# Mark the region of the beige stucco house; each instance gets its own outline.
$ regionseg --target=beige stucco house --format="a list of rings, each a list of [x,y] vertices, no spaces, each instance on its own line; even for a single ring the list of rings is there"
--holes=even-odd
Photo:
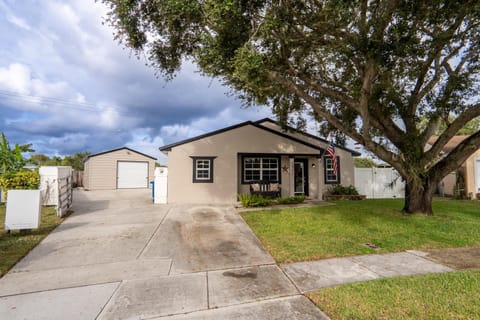
[[[456,186],[456,172],[452,172],[445,177],[440,184],[439,190],[446,195],[455,195],[460,192],[465,194],[469,199],[476,199],[476,194],[480,192],[480,149],[474,152],[458,169],[459,173],[464,177],[464,186],[460,186],[462,190],[455,190]],[[453,137],[452,137],[442,150],[442,154],[446,155],[454,149],[464,140],[470,136],[466,135],[458,135]],[[428,143],[429,147],[434,144],[438,137],[434,136],[429,139]]]
[[[280,183],[282,197],[303,194],[314,199],[320,199],[329,186],[333,184],[354,185],[354,174],[353,157],[360,153],[337,146],[336,151],[338,167],[338,175],[333,175],[332,160],[326,153],[328,142],[315,136],[291,128],[287,131],[283,131],[279,124],[268,118],[255,122],[249,121],[182,141],[161,147],[160,150],[168,156],[168,203],[233,203],[237,201],[238,194],[249,193],[250,183],[261,180]]]
[[[150,182],[154,180],[155,158],[126,147],[115,149],[91,155],[88,158],[84,164],[84,175],[83,182],[85,190],[101,190],[118,189],[141,188],[149,188]]]

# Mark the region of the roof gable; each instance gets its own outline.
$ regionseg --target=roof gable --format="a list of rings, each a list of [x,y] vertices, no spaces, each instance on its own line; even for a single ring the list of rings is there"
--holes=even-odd
[[[442,153],[443,152],[447,154],[451,152],[454,149],[462,142],[470,136],[468,135],[458,135],[454,136],[446,143],[442,149]],[[428,139],[427,143],[431,146],[438,140],[438,136],[432,136]]]
[[[163,152],[169,151],[173,148],[178,146],[216,135],[229,131],[242,127],[247,126],[252,126],[270,133],[287,139],[320,151],[320,153],[324,153],[325,149],[292,136],[267,127],[261,125],[255,122],[247,121],[242,123],[221,129],[214,131],[201,135],[184,140],[171,144],[160,147],[159,150]]]
[[[297,129],[289,126],[286,126],[287,129],[296,133],[298,133],[304,135],[308,137],[327,144],[331,143],[327,140],[306,132]],[[270,118],[265,118],[254,122],[260,125],[265,122],[269,122],[281,127],[279,123],[276,121]],[[341,149],[345,150],[349,152],[354,156],[359,156],[362,154],[358,152],[344,147],[335,145],[335,147]]]
[[[87,159],[98,156],[113,152],[119,151],[122,150],[127,150],[138,154],[152,159],[155,160],[157,160],[157,158],[151,156],[140,152],[127,147],[122,147],[120,148],[114,149],[90,155]]]

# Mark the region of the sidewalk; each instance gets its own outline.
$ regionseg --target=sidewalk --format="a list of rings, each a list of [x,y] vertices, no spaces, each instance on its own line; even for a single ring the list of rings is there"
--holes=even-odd
[[[342,258],[336,258],[305,262],[294,263],[281,265],[281,267],[296,286],[301,293],[317,290],[326,287],[334,286],[354,282],[367,281],[382,278],[415,275],[430,273],[451,272],[453,269],[442,264],[426,259],[427,252],[417,251],[408,251],[404,252],[372,255],[355,256]]]

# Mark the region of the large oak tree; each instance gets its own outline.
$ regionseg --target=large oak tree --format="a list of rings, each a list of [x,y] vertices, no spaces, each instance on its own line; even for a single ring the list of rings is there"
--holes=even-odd
[[[443,146],[472,119],[480,115],[479,93],[480,5],[478,1],[419,0],[365,0],[361,1],[295,0],[261,1],[229,0],[102,0],[110,9],[107,21],[116,28],[116,38],[138,53],[146,54],[151,65],[168,78],[174,75],[185,60],[193,60],[204,74],[218,78],[235,90],[249,103],[269,104],[282,121],[296,111],[310,111],[325,128],[346,135],[394,167],[406,181],[405,212],[432,213],[431,200],[436,184],[447,174],[455,169],[480,147],[480,131],[475,132],[445,157],[440,156]],[[438,129],[440,122],[446,122],[445,128],[431,148],[427,148],[427,141]]]

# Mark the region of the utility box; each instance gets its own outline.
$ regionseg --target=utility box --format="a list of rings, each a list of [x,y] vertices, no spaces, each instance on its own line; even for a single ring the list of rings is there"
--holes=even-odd
[[[168,177],[168,168],[165,167],[155,168],[154,197],[154,203],[157,204],[165,204],[167,203],[167,199],[168,193],[167,195]]]
[[[40,196],[40,190],[9,190],[7,198],[5,222],[5,230],[11,230],[34,229],[38,228],[40,224],[41,213]]]

